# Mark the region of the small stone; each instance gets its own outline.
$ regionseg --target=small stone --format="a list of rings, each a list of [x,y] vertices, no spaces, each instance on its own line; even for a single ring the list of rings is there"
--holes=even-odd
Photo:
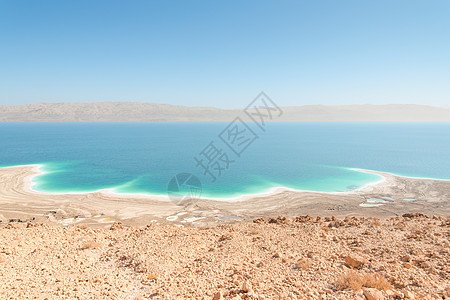
[[[406,256],[401,257],[401,261],[404,262],[410,262],[411,261],[411,257],[408,255],[404,255]]]
[[[252,287],[250,283],[247,281],[245,281],[242,286],[242,290],[247,293],[251,292],[252,291]]]
[[[252,290],[250,290],[247,294],[247,298],[253,299],[257,299],[257,294]]]
[[[405,298],[410,299],[415,299],[415,296],[413,292],[409,291],[405,291],[404,294]]]
[[[222,300],[224,299],[223,295],[221,291],[220,291],[216,293],[215,293],[212,299],[215,300]]]
[[[122,222],[115,222],[110,228],[110,230],[119,230],[124,228]]]
[[[394,295],[395,293],[394,297],[400,298],[404,298],[404,294],[402,292],[398,291],[395,291],[394,289]]]
[[[312,264],[310,260],[305,258],[302,258],[297,261],[295,265],[297,269],[306,269],[310,268]]]
[[[282,254],[280,252],[276,252],[278,253],[275,253],[273,257],[278,258],[282,258]]]
[[[259,219],[254,219],[253,222],[254,223],[260,224],[265,223],[265,219],[263,218],[257,218]]]
[[[0,251],[0,253],[4,253],[6,255],[11,255],[12,253],[12,251],[11,250],[7,248],[2,248],[4,249]]]
[[[148,274],[147,279],[148,280],[156,280],[158,278],[158,274]]]
[[[364,296],[365,296],[367,300],[381,300],[385,299],[385,298],[382,293],[382,292],[374,288],[365,288],[367,289],[363,289]]]
[[[348,267],[355,268],[360,268],[365,264],[368,262],[365,259],[354,256],[347,256],[345,259],[345,263]]]

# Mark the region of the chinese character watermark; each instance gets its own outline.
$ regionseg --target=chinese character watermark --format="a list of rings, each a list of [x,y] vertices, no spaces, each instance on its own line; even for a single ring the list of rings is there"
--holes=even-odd
[[[238,116],[223,129],[218,135],[216,140],[212,140],[194,157],[195,167],[199,169],[202,175],[208,178],[213,183],[228,170],[259,137],[257,133],[247,123],[252,123],[256,124],[257,131],[264,133],[266,130],[266,123],[274,120],[282,115],[283,111],[262,91],[243,111],[242,116]],[[169,198],[173,201],[180,203],[181,202],[192,201],[199,198],[201,194],[201,183],[198,178],[189,173],[181,173],[171,179],[168,186]],[[184,182],[196,192],[200,191],[197,196],[190,193],[185,194],[180,199],[179,182]],[[249,119],[250,122],[246,122],[242,119]]]
[[[250,117],[253,122],[256,123],[261,130],[265,131],[265,125],[267,120],[272,120],[276,117],[280,117],[283,113],[281,109],[263,92],[262,92],[243,110],[249,118]]]
[[[239,157],[258,137],[245,122],[242,121],[241,118],[238,117],[230,123],[219,135],[219,137],[225,145],[229,147],[232,152]]]

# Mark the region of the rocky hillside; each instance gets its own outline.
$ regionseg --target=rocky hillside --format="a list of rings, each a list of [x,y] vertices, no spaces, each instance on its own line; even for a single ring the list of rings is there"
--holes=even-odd
[[[241,109],[227,110],[210,107],[195,107],[177,106],[165,104],[131,102],[100,102],[96,103],[40,103],[24,105],[10,106],[0,105],[0,122],[170,122],[228,122],[243,113]],[[450,122],[450,108],[435,107],[420,105],[358,105],[336,106],[312,105],[308,106],[282,107],[283,114],[273,119],[274,121],[289,122]]]
[[[282,217],[208,227],[182,227],[174,225],[152,225],[142,228],[125,227],[119,223],[112,224],[111,228],[95,229],[84,226],[59,227],[43,224],[10,224],[0,228],[0,293],[4,299],[232,299],[378,299],[448,299],[450,295],[450,219],[446,217],[430,217],[416,213],[388,219],[346,217],[342,220],[334,217],[314,218],[306,216],[289,219]]]

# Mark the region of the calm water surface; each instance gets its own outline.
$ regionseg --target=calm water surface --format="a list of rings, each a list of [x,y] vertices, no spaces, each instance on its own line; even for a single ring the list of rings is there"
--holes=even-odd
[[[174,175],[184,172],[191,173],[198,177],[202,183],[204,196],[217,197],[229,197],[266,191],[272,187],[282,186],[296,189],[331,192],[350,190],[378,180],[378,176],[349,170],[350,167],[383,171],[406,176],[450,179],[450,123],[269,123],[265,133],[253,124],[248,125],[255,135],[247,135],[242,138],[224,135],[220,138],[219,134],[227,127],[228,123],[0,123],[0,166],[41,163],[47,173],[35,179],[37,190],[55,192],[83,192],[112,188],[121,193],[141,193],[167,195],[167,184]],[[205,170],[196,162],[195,157],[207,167],[210,158],[209,168]],[[235,145],[240,156],[231,150]]]

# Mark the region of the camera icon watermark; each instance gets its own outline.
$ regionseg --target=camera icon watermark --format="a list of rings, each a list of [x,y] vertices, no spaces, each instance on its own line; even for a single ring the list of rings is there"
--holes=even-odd
[[[201,197],[202,191],[202,185],[200,180],[194,175],[190,173],[179,173],[171,178],[168,184],[167,188],[169,199],[176,204],[182,206],[186,206],[194,204]]]
[[[213,183],[226,172],[230,169],[249,147],[260,137],[259,134],[266,132],[267,123],[274,121],[283,114],[283,110],[262,91],[248,106],[213,139],[192,159],[195,161],[195,167],[200,170],[204,178],[208,178]],[[193,204],[200,198],[202,191],[202,185],[200,180],[191,173],[179,173],[169,180],[167,191],[170,200],[180,206],[189,206]]]

